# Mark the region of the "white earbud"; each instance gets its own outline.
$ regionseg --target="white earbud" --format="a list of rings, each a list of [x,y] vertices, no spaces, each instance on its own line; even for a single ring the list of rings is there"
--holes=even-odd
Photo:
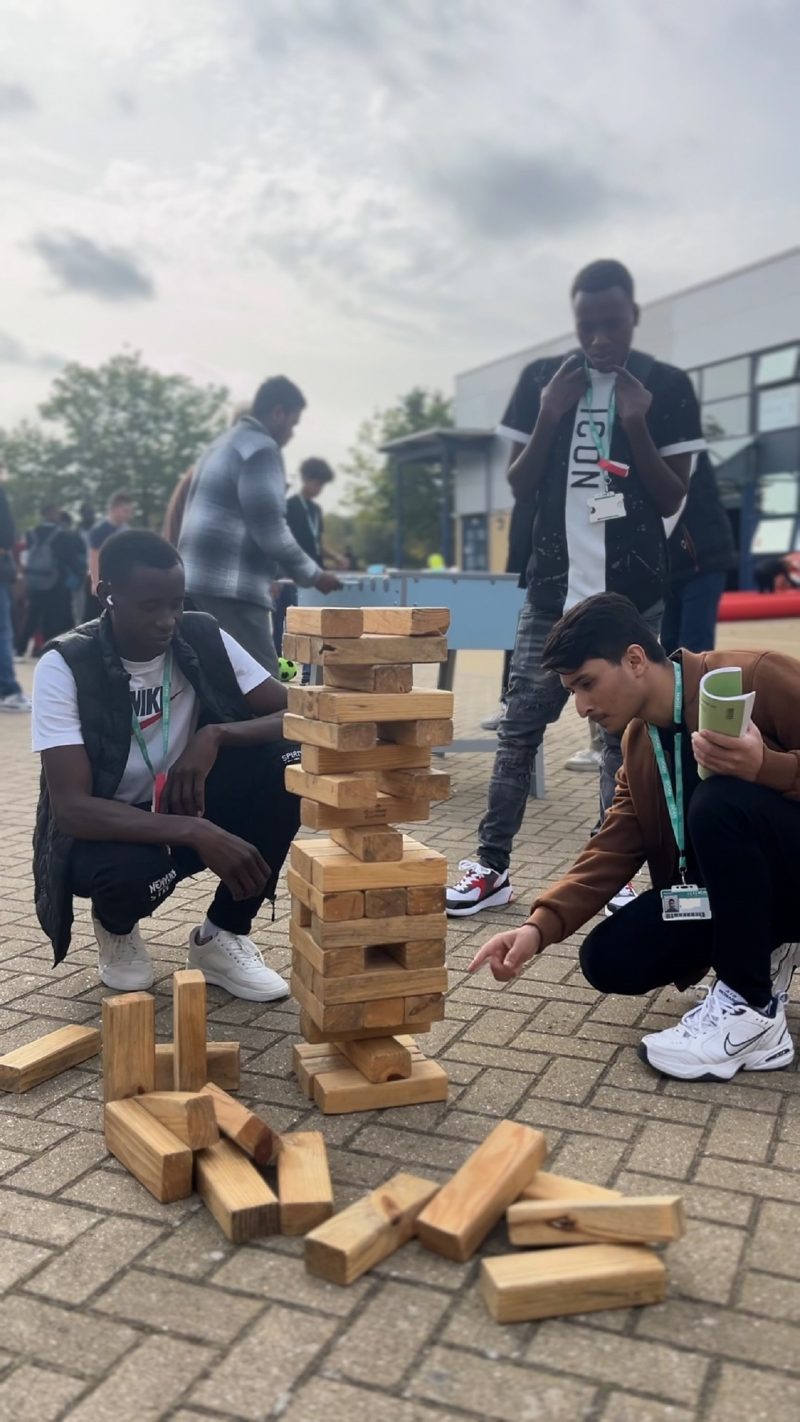
[[[106,599],[106,603],[108,607],[114,607],[113,599],[110,595]]]

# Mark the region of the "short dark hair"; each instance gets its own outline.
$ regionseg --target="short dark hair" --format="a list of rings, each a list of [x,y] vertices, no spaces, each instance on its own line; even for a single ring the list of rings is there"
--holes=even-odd
[[[125,504],[133,504],[134,500],[133,496],[128,490],[120,490],[111,495],[108,505],[109,509],[116,508]]]
[[[666,662],[666,655],[661,645],[631,601],[622,595],[606,592],[582,600],[562,617],[552,629],[544,645],[541,664],[543,669],[571,675],[589,659],[599,658],[619,665],[629,646],[636,644],[642,647],[650,661],[660,663]]]
[[[582,268],[574,279],[571,290],[572,299],[580,292],[596,293],[615,287],[621,288],[631,301],[634,301],[634,283],[630,271],[619,261],[612,259],[602,259],[593,262]]]
[[[334,471],[328,462],[318,457],[309,457],[300,464],[300,478],[313,480],[323,485],[330,483],[335,477]]]
[[[278,405],[289,412],[300,411],[306,406],[306,400],[299,387],[285,376],[270,377],[262,383],[256,393],[252,406],[252,415],[260,421]]]
[[[99,577],[101,581],[118,585],[128,579],[136,565],[157,569],[167,570],[177,565],[182,565],[182,560],[174,547],[158,534],[147,530],[124,530],[111,535],[102,545],[99,556]]]

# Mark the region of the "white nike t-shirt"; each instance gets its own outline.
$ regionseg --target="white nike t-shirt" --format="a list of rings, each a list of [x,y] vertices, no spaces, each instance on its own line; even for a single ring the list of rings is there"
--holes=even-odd
[[[132,708],[136,712],[153,768],[157,773],[169,770],[186,747],[196,728],[198,716],[197,695],[173,658],[171,678],[170,713],[170,737],[167,759],[164,765],[162,722],[162,694],[165,654],[143,663],[122,659],[122,665],[129,675]],[[68,746],[84,744],[78,708],[77,689],[73,674],[59,652],[52,649],[42,657],[36,668],[33,687],[32,744],[34,752]],[[144,804],[152,799],[153,781],[132,732],[126,767],[114,798],[129,804]],[[235,639],[220,629],[223,642],[241,692],[246,695],[269,678],[269,673],[245,651]]]

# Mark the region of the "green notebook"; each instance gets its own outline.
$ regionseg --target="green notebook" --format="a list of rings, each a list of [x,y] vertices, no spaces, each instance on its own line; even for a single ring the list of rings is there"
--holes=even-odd
[[[755,692],[742,693],[742,669],[737,667],[727,667],[708,672],[701,678],[699,690],[699,710],[698,723],[699,729],[739,738],[744,735],[750,723]],[[698,765],[699,776],[704,779],[714,773]]]

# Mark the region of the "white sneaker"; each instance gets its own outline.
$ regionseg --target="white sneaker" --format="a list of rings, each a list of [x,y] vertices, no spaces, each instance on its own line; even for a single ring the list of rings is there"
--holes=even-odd
[[[262,954],[250,938],[221,929],[204,944],[197,939],[201,929],[197,928],[190,935],[187,965],[202,971],[208,983],[222,987],[235,997],[260,1002],[280,1000],[289,996],[289,986],[281,976],[265,965]]]
[[[513,893],[508,870],[499,873],[475,861],[461,860],[458,867],[463,871],[462,877],[446,891],[446,913],[451,916],[470,916],[486,908],[503,906],[511,901]]]
[[[98,968],[100,979],[105,986],[121,992],[146,990],[152,986],[154,979],[152,962],[137,924],[128,935],[115,935],[107,931],[93,913],[92,920],[98,947]]]
[[[631,903],[637,898],[637,893],[632,883],[630,882],[608,901],[605,908],[605,915],[610,916]]]
[[[781,945],[772,952],[771,960],[772,995],[785,997],[789,991],[794,974],[800,964],[800,942],[788,942]]]
[[[0,698],[0,711],[5,712],[30,712],[32,709],[32,704],[29,698],[23,692],[9,694]]]
[[[602,755],[600,751],[588,747],[572,755],[564,765],[564,769],[571,771],[599,773],[602,762]]]
[[[729,1080],[741,1069],[755,1071],[780,1069],[790,1065],[794,1057],[794,1047],[788,1031],[783,1000],[774,997],[766,1013],[758,1011],[732,995],[719,979],[701,1004],[689,1010],[675,1027],[645,1036],[639,1048],[640,1058],[663,1074],[685,1080]]]
[[[507,708],[506,703],[502,702],[495,713],[481,720],[480,724],[481,728],[487,731],[496,731],[505,717]]]

